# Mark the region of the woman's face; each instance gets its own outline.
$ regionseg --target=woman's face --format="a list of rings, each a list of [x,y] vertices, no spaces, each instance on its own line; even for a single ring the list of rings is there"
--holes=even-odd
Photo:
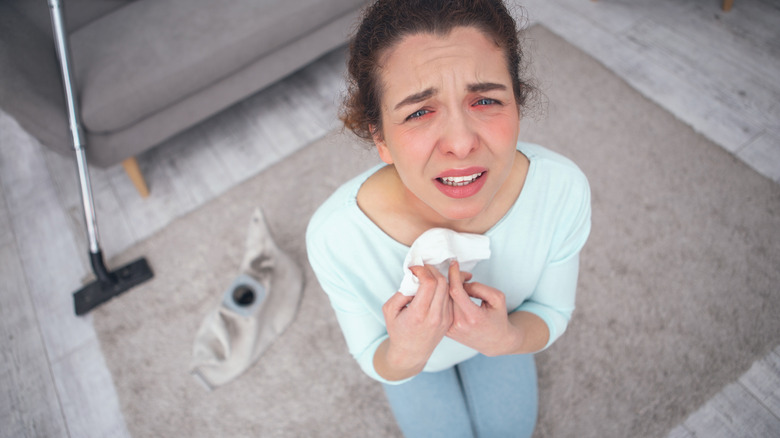
[[[428,34],[406,36],[382,58],[380,77],[383,88],[381,101],[382,135],[374,137],[381,159],[388,164],[393,164],[407,190],[445,220],[465,220],[475,218],[488,207],[509,177],[515,159],[520,117],[513,91],[511,78],[502,50],[479,30],[469,27],[457,27],[445,37]]]

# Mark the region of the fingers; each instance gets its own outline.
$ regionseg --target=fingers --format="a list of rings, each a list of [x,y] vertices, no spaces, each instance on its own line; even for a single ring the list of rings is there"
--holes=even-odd
[[[465,306],[475,305],[470,299],[469,295],[464,288],[468,284],[464,283],[472,278],[472,274],[465,272],[461,272],[459,268],[459,264],[456,260],[450,264],[448,273],[449,277],[449,293],[453,300],[462,308],[468,308]]]
[[[470,272],[460,271],[459,262],[456,260],[452,260],[449,265],[448,271],[449,279],[449,284],[457,284],[461,285],[471,280],[473,276]]]
[[[447,281],[435,267],[428,265],[423,266],[413,266],[409,268],[417,278],[419,282],[418,290],[411,305],[412,306],[426,312],[434,305],[440,306],[443,304],[442,295],[447,297]]]
[[[429,266],[411,266],[410,269],[417,279],[419,284],[417,292],[414,296],[415,306],[422,306],[427,308],[429,306],[438,283],[435,273]]]
[[[471,297],[479,299],[494,306],[505,299],[505,297],[501,292],[496,289],[492,288],[480,283],[468,283],[463,285],[466,294]]]
[[[414,297],[412,296],[407,296],[397,291],[391,298],[387,300],[383,306],[383,312],[387,318],[387,314],[393,315],[397,315],[405,307],[411,302]]]
[[[452,305],[452,300],[449,294],[447,281],[436,268],[431,267],[437,278],[437,286],[430,305],[430,311],[434,312],[438,311],[441,319],[448,322],[451,321]]]
[[[472,279],[472,273],[460,271],[458,261],[452,261],[449,266],[447,280],[434,266],[428,265],[410,267],[411,272],[417,277],[419,284],[417,294],[411,302],[411,306],[426,312],[432,309],[452,309],[452,300],[457,301],[460,307],[470,306],[480,307],[471,301],[470,296],[464,288],[466,282]]]
[[[452,260],[449,265],[449,268],[448,272],[450,283],[454,285],[461,284],[465,281],[461,279],[461,273],[459,269],[459,264],[456,260]]]

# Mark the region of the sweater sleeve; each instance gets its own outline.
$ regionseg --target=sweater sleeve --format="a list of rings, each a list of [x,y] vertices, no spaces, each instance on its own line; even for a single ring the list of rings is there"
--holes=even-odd
[[[379,382],[394,384],[403,382],[390,382],[378,375],[373,364],[373,357],[378,347],[388,336],[383,317],[380,312],[385,297],[371,293],[367,279],[378,278],[370,272],[377,272],[372,266],[378,262],[361,255],[360,246],[361,239],[354,237],[350,240],[343,236],[339,237],[337,230],[329,226],[320,227],[314,218],[308,227],[306,240],[309,262],[323,290],[328,296],[350,353],[358,363],[364,373]]]
[[[533,294],[529,299],[519,306],[516,310],[530,312],[540,317],[548,325],[549,339],[544,348],[545,350],[562,335],[566,329],[575,307],[576,288],[578,273],[579,258],[576,254],[561,263],[547,266],[541,280]]]
[[[314,268],[323,289],[327,294],[346,342],[349,351],[366,375],[381,382],[386,382],[374,369],[373,358],[378,347],[388,336],[386,329],[366,307],[362,305],[352,292],[339,285],[331,279],[326,270]]]
[[[544,269],[532,295],[515,310],[533,313],[540,317],[548,326],[550,336],[545,349],[558,339],[565,331],[575,308],[575,299],[579,269],[579,255],[588,238],[591,227],[591,204],[590,191],[585,175],[578,171],[575,178],[566,188],[565,194],[562,198],[567,200],[561,210],[557,212],[558,220],[555,224],[553,244]]]

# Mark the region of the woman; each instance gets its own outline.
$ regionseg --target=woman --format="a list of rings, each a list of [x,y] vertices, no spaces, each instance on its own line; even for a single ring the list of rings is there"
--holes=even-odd
[[[531,88],[520,76],[520,51],[515,22],[500,0],[380,0],[368,8],[350,46],[349,71],[351,82],[342,117],[346,126],[359,136],[373,141],[384,163],[343,184],[314,214],[306,234],[310,262],[335,311],[350,351],[366,374],[382,383],[397,421],[405,436],[531,436],[537,415],[536,374],[532,354],[546,348],[564,332],[574,306],[579,254],[590,231],[590,200],[587,179],[572,162],[540,146],[518,142],[520,117]],[[412,244],[426,231],[439,228],[488,237],[491,256],[469,272],[462,272],[454,260],[444,274],[430,265],[409,267],[420,284],[414,297],[398,293],[405,258]]]

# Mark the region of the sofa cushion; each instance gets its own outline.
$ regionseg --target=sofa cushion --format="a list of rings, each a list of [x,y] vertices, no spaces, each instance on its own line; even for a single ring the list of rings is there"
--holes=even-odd
[[[70,38],[76,80],[80,90],[80,99],[83,125],[91,132],[110,132],[126,127],[207,86],[294,40],[361,6],[364,2],[360,0],[264,0],[137,0],[75,31]]]

